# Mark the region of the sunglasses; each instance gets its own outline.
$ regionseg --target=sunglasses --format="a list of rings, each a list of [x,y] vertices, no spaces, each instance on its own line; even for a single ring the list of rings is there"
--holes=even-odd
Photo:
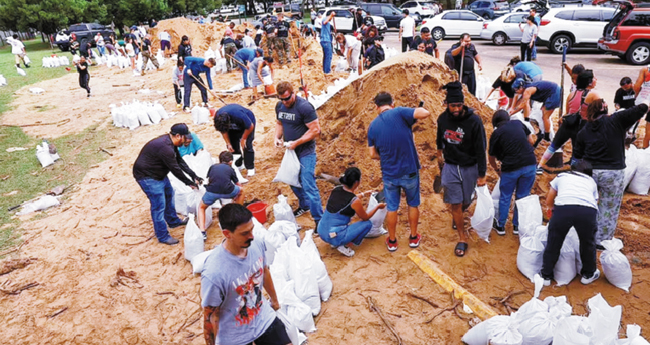
[[[290,100],[293,95],[293,93],[290,94],[290,95],[284,98],[278,96],[279,100],[283,101],[284,102],[288,101],[289,100]]]

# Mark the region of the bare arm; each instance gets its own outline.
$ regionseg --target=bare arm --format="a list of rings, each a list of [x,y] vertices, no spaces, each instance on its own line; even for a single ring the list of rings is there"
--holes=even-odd
[[[546,199],[547,211],[548,218],[551,218],[552,216],[553,211],[554,207],[554,201],[557,195],[557,191],[551,187],[548,192],[547,195]]]
[[[382,203],[378,204],[375,208],[368,213],[365,210],[362,203],[360,196],[361,196],[366,193],[362,193],[362,194],[357,195],[357,199],[352,203],[351,207],[355,210],[356,214],[361,220],[366,221],[373,217],[376,212],[380,209],[385,208],[386,204]]]
[[[204,337],[207,345],[214,345],[216,342],[216,337],[218,333],[219,325],[219,315],[220,307],[204,307]]]
[[[483,101],[484,104],[487,100],[488,100],[492,93],[496,90],[495,88],[491,88],[490,92],[488,94]]]
[[[258,68],[256,72],[259,79],[259,80],[263,80],[262,74],[261,73],[265,65],[264,63],[260,63],[258,66]]]
[[[529,134],[527,137],[528,142],[532,145],[530,146],[534,146],[535,141],[535,137],[534,139],[533,134]]]
[[[369,147],[369,152],[371,159],[380,159],[379,153],[378,152],[374,146],[370,146],[372,147]]]
[[[251,124],[250,127],[245,130],[240,141],[240,144],[241,148],[246,149],[246,142],[248,137],[254,132],[255,126],[254,124]]]
[[[645,149],[649,147],[650,143],[650,122],[646,122],[645,135],[644,134],[643,145],[643,149]]]
[[[276,120],[275,139],[275,143],[276,147],[282,147],[284,143],[283,140],[283,129],[282,124],[281,122]]]
[[[280,307],[275,289],[270,271],[267,265],[264,268],[264,281],[263,285],[270,298],[272,308],[277,311]]]
[[[639,75],[636,82],[634,86],[634,90],[638,97],[638,95],[641,89],[641,87],[645,79],[645,73],[646,69],[644,68],[643,67],[640,71]]]
[[[321,130],[318,119],[306,124],[309,130],[298,139],[294,141],[290,147],[290,149],[295,149],[296,147],[315,139],[320,135]],[[277,126],[276,128],[276,135],[277,133]]]
[[[444,165],[444,159],[443,150],[439,149],[437,151],[437,160],[440,172],[442,169]]]
[[[569,73],[570,76],[572,72],[572,67],[569,66],[568,63],[565,62],[564,65],[565,70]]]
[[[434,50],[435,56],[438,60],[439,58],[439,52],[438,48],[435,48]]]
[[[475,59],[478,64],[479,70],[482,70],[482,63],[481,59],[482,60],[479,54],[477,54],[476,56],[475,54]]]
[[[424,108],[420,107],[419,107],[414,110],[414,118],[420,120],[420,119],[424,119],[430,116],[431,114],[429,111]]]
[[[497,174],[501,175],[500,174],[500,169],[498,165],[497,160],[495,156],[489,155],[488,158],[490,165]]]

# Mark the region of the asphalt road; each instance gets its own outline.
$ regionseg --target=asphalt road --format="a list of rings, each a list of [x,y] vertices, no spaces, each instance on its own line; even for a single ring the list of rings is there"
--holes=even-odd
[[[613,101],[615,93],[619,86],[620,79],[625,76],[629,76],[635,82],[641,67],[628,64],[615,56],[603,54],[594,49],[577,49],[567,54],[567,63],[571,66],[578,63],[582,64],[587,68],[593,70],[597,80],[596,89],[610,105],[610,109],[614,109]],[[520,54],[519,45],[517,44],[498,46],[493,45],[491,41],[472,39],[482,59],[483,69],[482,73],[491,81],[495,80],[508,63],[511,58]],[[545,47],[538,47],[538,57],[535,62],[540,66],[544,73],[544,79],[555,82],[559,84],[561,77],[561,65],[562,55],[552,53]],[[401,50],[401,45],[398,41],[398,31],[391,30],[385,34],[385,43],[390,47]],[[445,39],[439,45],[440,57],[455,43],[457,39]],[[565,90],[569,89],[571,85],[570,76],[565,73]],[[565,91],[565,98],[569,92]]]

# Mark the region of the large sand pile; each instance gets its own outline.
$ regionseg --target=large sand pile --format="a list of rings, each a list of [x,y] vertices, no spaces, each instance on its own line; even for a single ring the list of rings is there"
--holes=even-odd
[[[158,33],[164,30],[168,32],[172,39],[172,51],[176,52],[181,40],[182,36],[187,35],[190,39],[195,56],[202,56],[205,51],[210,47],[215,49],[224,35],[227,24],[217,22],[206,24],[202,24],[183,17],[168,19],[160,21],[156,27],[151,30],[152,36],[154,36],[154,45],[158,44]],[[246,28],[253,28],[250,24],[246,22],[235,26],[233,32],[243,34]]]

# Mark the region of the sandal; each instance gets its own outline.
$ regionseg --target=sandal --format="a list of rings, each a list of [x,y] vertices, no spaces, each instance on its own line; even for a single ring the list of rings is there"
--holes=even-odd
[[[459,257],[463,257],[468,247],[468,244],[464,242],[460,242],[456,245],[455,250],[455,255]]]

